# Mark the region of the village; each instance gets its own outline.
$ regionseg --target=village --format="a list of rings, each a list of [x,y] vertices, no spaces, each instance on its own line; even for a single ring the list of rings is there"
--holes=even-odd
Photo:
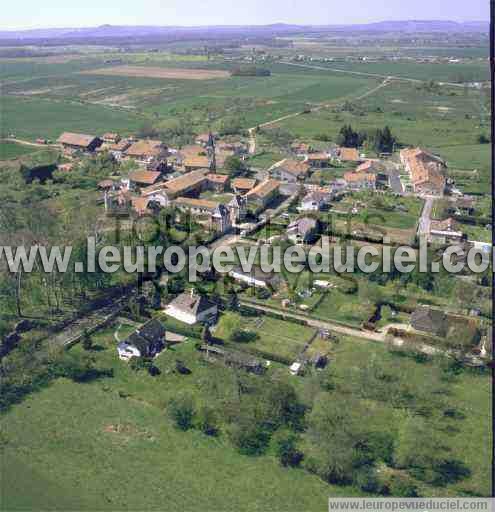
[[[451,242],[490,251],[490,244],[470,239],[456,218],[464,219],[474,212],[476,199],[463,194],[449,177],[447,166],[440,157],[423,148],[403,148],[395,154],[387,153],[371,159],[354,147],[331,145],[325,150],[314,150],[309,143],[296,142],[291,145],[291,155],[266,169],[249,169],[250,141],[238,137],[222,138],[217,134],[209,132],[197,136],[194,144],[172,149],[160,140],[124,138],[113,132],[97,136],[64,132],[57,141],[67,162],[59,165],[59,170],[68,174],[83,159],[105,154],[119,166],[130,166],[130,172],[111,176],[98,183],[102,213],[108,219],[138,219],[144,216],[157,216],[163,210],[171,209],[177,214],[186,214],[199,229],[200,240],[212,247],[288,243],[302,246],[307,250],[326,239],[333,243],[351,218],[354,227],[349,235],[357,242],[369,241],[380,246],[386,234],[393,244],[416,243],[421,235],[437,251]],[[307,365],[325,366],[333,339],[341,333],[376,341],[403,344],[416,339],[415,347],[428,353],[456,350],[438,341],[448,339],[460,323],[466,325],[465,356],[472,364],[479,364],[489,353],[489,334],[484,322],[479,320],[480,311],[473,307],[466,317],[458,311],[445,311],[424,305],[400,310],[386,301],[376,302],[376,311],[370,308],[370,319],[346,324],[327,307],[323,317],[317,313],[332,289],[342,285],[318,275],[294,295],[280,275],[264,272],[257,266],[248,274],[238,265],[226,276],[235,286],[233,312],[238,308],[280,319],[277,328],[282,330],[285,321],[307,325],[306,340],[287,357],[284,347],[266,349],[261,342],[252,344],[233,343],[224,348],[212,342],[224,330],[222,316],[239,314],[225,311],[230,295],[210,297],[190,286],[170,300],[170,293],[155,306],[164,325],[155,317],[116,346],[118,356],[125,361],[135,358],[154,358],[167,347],[187,340],[187,326],[195,326],[196,337],[204,340],[198,348],[211,360],[217,359],[255,372],[264,371],[273,359],[284,362],[292,375],[302,374]],[[413,203],[413,229],[405,236],[406,230],[374,228],[360,212],[374,197],[393,197],[396,203],[391,209],[394,215],[408,217]],[[257,338],[252,327],[240,328],[224,337],[222,342],[242,336]],[[374,323],[382,316],[382,307],[391,307],[390,322],[377,328]],[[441,202],[449,216],[440,220],[433,218],[435,202]],[[313,178],[323,171],[326,177],[343,168],[347,168],[336,178]],[[172,319],[176,332],[168,330],[167,318]],[[328,218],[332,215],[337,219],[330,231]]]

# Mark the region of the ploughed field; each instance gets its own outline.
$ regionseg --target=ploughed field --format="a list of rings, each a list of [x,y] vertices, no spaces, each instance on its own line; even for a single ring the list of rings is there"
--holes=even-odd
[[[92,70],[82,71],[83,74],[114,76],[142,77],[147,78],[170,79],[201,80],[228,78],[230,75],[227,71],[217,70],[174,68],[170,69],[158,67],[138,66],[130,66],[124,65],[108,68],[103,68]]]

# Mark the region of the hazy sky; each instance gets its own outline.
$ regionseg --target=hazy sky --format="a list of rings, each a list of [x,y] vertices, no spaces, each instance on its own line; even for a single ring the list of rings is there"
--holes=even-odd
[[[305,24],[341,24],[400,19],[449,19],[459,21],[489,20],[489,0],[283,0],[88,0],[72,2],[67,0],[3,0],[0,18],[0,28],[63,27],[94,26],[103,24],[126,25],[196,25],[229,24],[265,24],[279,22]]]

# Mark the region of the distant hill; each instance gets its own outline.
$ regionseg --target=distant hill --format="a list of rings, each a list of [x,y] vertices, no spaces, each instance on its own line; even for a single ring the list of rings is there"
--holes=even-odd
[[[204,37],[221,36],[263,35],[294,34],[305,32],[361,32],[365,31],[382,32],[404,32],[408,33],[431,32],[463,33],[470,32],[489,33],[489,22],[471,22],[461,23],[453,21],[427,20],[407,20],[403,21],[386,21],[368,24],[346,25],[292,25],[280,23],[268,25],[246,26],[200,26],[192,27],[170,26],[128,26],[102,25],[97,27],[75,28],[62,28],[19,30],[0,30],[0,40],[22,40],[77,39],[135,38],[158,37],[171,37],[176,38],[182,36],[200,35]]]

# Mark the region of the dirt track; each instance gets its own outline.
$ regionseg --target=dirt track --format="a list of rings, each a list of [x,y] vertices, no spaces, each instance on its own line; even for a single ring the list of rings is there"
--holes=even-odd
[[[90,70],[81,72],[81,74],[97,75],[116,76],[141,77],[146,78],[172,79],[195,80],[202,80],[226,78],[230,77],[230,73],[226,71],[216,70],[190,69],[182,68],[168,68],[141,66],[125,66],[120,66]]]

